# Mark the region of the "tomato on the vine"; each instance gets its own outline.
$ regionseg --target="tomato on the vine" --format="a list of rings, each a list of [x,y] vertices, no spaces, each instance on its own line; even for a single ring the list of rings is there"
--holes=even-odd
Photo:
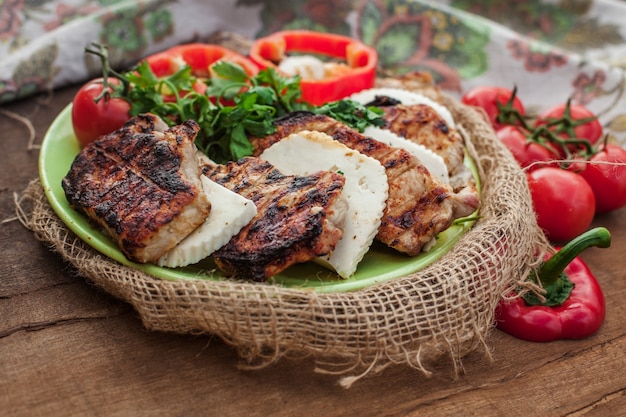
[[[87,83],[79,89],[73,99],[71,116],[73,129],[76,137],[81,145],[84,146],[95,140],[102,135],[110,133],[122,127],[124,123],[130,119],[130,104],[123,99],[119,98],[102,97],[98,102],[94,101],[103,93],[103,82],[102,78],[98,78]],[[108,81],[111,84],[119,84],[118,80],[110,77]]]
[[[606,144],[601,147],[599,151],[588,160],[590,162],[580,174],[589,184],[594,192],[596,204],[596,213],[605,213],[626,206],[626,150],[618,145],[610,144]]]
[[[596,115],[590,110],[582,105],[572,104],[569,102],[553,106],[545,110],[538,115],[535,124],[536,127],[545,126],[564,139],[581,139],[586,140],[592,145],[599,141],[603,136],[603,128]],[[570,151],[575,151],[582,148],[580,145],[573,144],[569,147]]]
[[[502,87],[488,86],[481,86],[471,89],[462,96],[461,101],[464,104],[482,108],[488,117],[492,125],[496,130],[506,125],[518,125],[519,121],[512,113],[516,112],[521,116],[525,116],[525,110],[522,102],[515,94],[514,90]]]
[[[536,162],[545,162],[553,160],[557,157],[556,153],[551,150],[547,147],[528,139],[520,128],[509,125],[501,128],[496,131],[496,136],[509,150],[522,168],[527,168],[531,166]],[[542,164],[537,164],[536,167],[545,166]]]
[[[592,189],[582,176],[571,171],[555,167],[543,167],[532,171],[528,175],[528,182],[539,227],[543,229],[547,237],[552,241],[557,242],[568,241],[584,232],[589,228],[595,214],[595,197]]]

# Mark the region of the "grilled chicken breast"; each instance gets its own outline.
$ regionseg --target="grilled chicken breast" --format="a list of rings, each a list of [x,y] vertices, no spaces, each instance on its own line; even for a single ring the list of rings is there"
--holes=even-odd
[[[378,231],[385,208],[388,195],[388,183],[384,167],[376,160],[346,146],[321,132],[302,131],[291,135],[274,144],[263,152],[260,157],[268,161],[286,174],[299,175],[308,175],[319,170],[338,172],[346,179],[342,192],[347,204],[343,235],[332,252],[327,256],[317,259],[318,263],[333,269],[341,278],[350,278],[356,271],[359,264],[371,246]]]
[[[62,185],[69,203],[76,209],[84,213],[107,232],[130,260],[142,263],[153,262],[174,246],[204,221],[210,210],[210,204],[202,191],[201,176],[194,140],[199,128],[195,121],[187,121],[181,125],[170,128],[156,115],[145,114],[133,118],[120,129],[84,147],[75,159],[68,173],[62,180]]]
[[[309,261],[330,253],[342,237],[346,203],[342,198],[342,189],[345,183],[344,176],[333,172],[319,171],[306,176],[284,175],[270,163],[259,158],[248,157],[225,165],[204,165],[203,172],[213,181],[253,201],[257,208],[257,215],[225,245],[212,254],[221,271],[229,275],[261,282],[294,264]]]
[[[385,77],[377,77],[375,84],[375,88],[397,88],[411,91],[415,91],[437,102],[441,102],[441,91],[435,84],[434,80],[429,72],[421,71],[413,71],[402,74],[393,74],[393,76]]]
[[[201,179],[204,191],[211,205],[211,210],[204,222],[174,247],[158,259],[157,266],[178,267],[196,263],[208,257],[216,250],[225,244],[245,226],[256,214],[257,210],[253,202],[225,188],[202,175]]]
[[[420,72],[411,72],[404,75],[377,79],[375,90],[400,90],[405,92],[396,97],[390,96],[379,96],[373,101],[365,104],[377,106],[383,110],[386,123],[385,128],[400,136],[426,147],[443,158],[449,171],[450,181],[456,192],[467,192],[462,189],[471,186],[474,182],[471,173],[463,163],[465,152],[463,138],[454,125],[450,123],[449,118],[440,114],[443,98],[441,93],[429,74]],[[432,100],[437,105],[437,109],[427,103],[405,102],[402,96],[416,94]],[[450,116],[446,108],[447,116]]]
[[[471,214],[479,205],[477,190],[465,190],[461,193],[455,193],[450,185],[443,183],[429,173],[416,157],[403,149],[393,147],[364,136],[345,125],[325,115],[317,115],[306,112],[296,112],[275,121],[277,132],[266,137],[250,138],[257,156],[270,146],[293,133],[306,130],[323,132],[352,149],[356,150],[379,161],[385,169],[389,187],[389,196],[377,236],[378,240],[399,251],[413,256],[421,252],[422,248],[440,232],[448,228],[454,219]]]
[[[398,104],[379,107],[384,111],[385,128],[400,136],[426,147],[442,157],[451,177],[466,169],[463,163],[464,155],[464,145],[462,136],[456,130],[451,128],[432,107],[422,104],[409,105]]]

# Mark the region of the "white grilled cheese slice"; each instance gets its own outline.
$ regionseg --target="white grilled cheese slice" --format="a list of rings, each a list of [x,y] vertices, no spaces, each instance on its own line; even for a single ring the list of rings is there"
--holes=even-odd
[[[430,106],[446,123],[450,129],[454,129],[456,125],[452,115],[447,107],[419,93],[414,92],[398,88],[370,88],[372,89],[363,90],[350,96],[349,98],[364,105],[373,101],[379,96],[389,97],[399,101],[400,102],[405,105],[412,105],[421,104]]]
[[[331,254],[318,258],[317,262],[336,271],[341,278],[349,278],[356,272],[357,266],[369,249],[378,231],[386,204],[388,193],[388,182],[384,167],[376,160],[351,149],[324,133],[308,131],[302,131],[291,135],[270,146],[259,156],[272,164],[284,174],[305,175],[321,170],[332,171],[342,173],[346,180],[342,193],[348,205],[345,221],[344,234]]]
[[[156,261],[159,266],[174,267],[180,267],[196,263],[209,256],[224,245],[246,225],[250,222],[257,212],[257,208],[253,202],[239,195],[212,181],[202,174],[201,179],[204,191],[211,204],[211,210],[209,215],[203,223],[177,245]]]
[[[396,134],[389,130],[373,126],[367,126],[364,130],[363,134],[387,145],[398,148],[402,148],[417,157],[421,163],[425,166],[432,175],[445,183],[449,183],[449,175],[447,167],[442,157],[438,155],[423,145],[411,141]]]

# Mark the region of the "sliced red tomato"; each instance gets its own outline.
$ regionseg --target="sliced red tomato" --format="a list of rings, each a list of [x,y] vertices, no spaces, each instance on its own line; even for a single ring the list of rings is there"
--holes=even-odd
[[[495,131],[506,125],[520,125],[519,121],[514,113],[516,112],[521,116],[525,116],[525,109],[523,104],[520,99],[516,96],[515,91],[507,88],[494,86],[479,86],[468,91],[461,97],[461,102],[467,105],[482,108],[486,114]]]
[[[338,71],[321,79],[305,78],[301,79],[302,100],[314,105],[321,105],[344,98],[356,92],[373,87],[376,75],[376,69],[378,62],[378,55],[375,49],[355,39],[335,34],[303,30],[289,30],[275,33],[269,36],[257,39],[253,44],[250,51],[250,59],[261,68],[273,68],[278,70],[278,64],[290,53],[318,55],[342,60],[347,64],[347,68]]]
[[[583,177],[571,171],[553,167],[544,167],[531,171],[528,175],[528,182],[539,227],[543,229],[549,239],[554,242],[561,242],[568,241],[584,232],[589,228],[595,214],[595,197],[592,189]]]
[[[620,208],[626,206],[626,150],[618,145],[610,144],[601,147],[600,151],[590,158],[589,162],[580,175],[588,182],[592,189],[595,197],[597,213],[603,213],[615,210]]]
[[[557,158],[557,154],[547,147],[528,139],[519,127],[508,125],[497,130],[496,135],[501,142],[505,144],[516,160],[522,168],[536,169],[546,164],[534,164],[538,162],[546,162],[551,161]]]
[[[73,129],[76,136],[81,146],[84,146],[101,136],[112,132],[122,127],[124,123],[130,119],[130,104],[126,101],[120,98],[109,98],[103,97],[98,102],[94,101],[103,93],[103,85],[102,78],[98,78],[87,83],[79,89],[73,100],[71,116]],[[120,81],[111,77],[107,82],[117,85]]]

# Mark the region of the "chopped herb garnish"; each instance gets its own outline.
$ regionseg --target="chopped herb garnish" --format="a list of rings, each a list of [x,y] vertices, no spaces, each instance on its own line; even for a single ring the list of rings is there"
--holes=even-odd
[[[285,77],[272,68],[262,70],[255,76],[249,76],[240,65],[226,61],[220,61],[211,67],[214,77],[202,80],[208,85],[204,93],[194,90],[197,79],[192,73],[191,67],[185,65],[172,75],[161,77],[155,75],[147,61],[143,61],[125,73],[118,73],[110,68],[107,57],[106,47],[94,44],[98,50],[86,49],[86,52],[98,55],[102,60],[104,78],[113,76],[121,80],[120,86],[112,86],[111,96],[123,98],[131,104],[131,116],[149,112],[158,115],[171,126],[178,124],[185,120],[193,119],[200,125],[200,131],[196,139],[196,146],[215,162],[222,163],[252,155],[253,149],[248,136],[268,136],[276,131],[273,121],[277,118],[294,111],[305,110],[330,116],[360,131],[371,125],[380,126],[384,123],[379,108],[366,107],[352,100],[339,100],[320,106],[313,106],[301,100],[300,77]]]

